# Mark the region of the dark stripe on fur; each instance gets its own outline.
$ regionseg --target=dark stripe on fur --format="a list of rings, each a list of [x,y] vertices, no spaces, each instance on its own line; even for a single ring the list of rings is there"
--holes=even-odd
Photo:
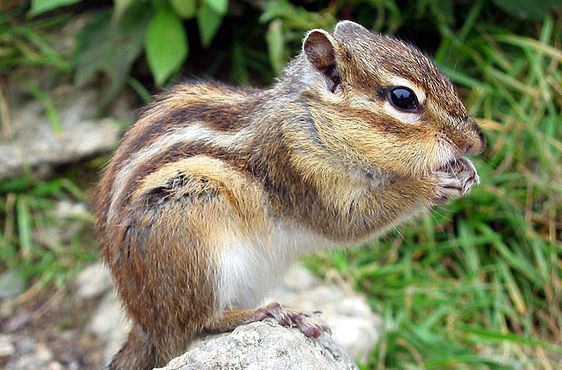
[[[161,168],[167,164],[195,156],[202,155],[221,160],[227,163],[237,170],[244,171],[246,167],[243,156],[241,153],[214,146],[212,144],[203,142],[189,142],[187,143],[177,143],[166,150],[147,160],[137,168],[125,186],[126,191],[121,198],[116,200],[116,210],[121,209],[128,202],[130,195],[136,191],[145,177]]]

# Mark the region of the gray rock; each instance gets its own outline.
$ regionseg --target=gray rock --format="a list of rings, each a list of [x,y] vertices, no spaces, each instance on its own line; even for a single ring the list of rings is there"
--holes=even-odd
[[[105,346],[103,353],[104,362],[108,363],[111,358],[118,350],[125,339],[130,328],[130,324],[113,290],[105,295],[97,309],[95,314],[90,324],[90,331],[97,335]]]
[[[5,357],[11,356],[15,353],[15,349],[11,336],[2,334],[0,334],[0,358]]]
[[[82,219],[90,217],[91,213],[89,212],[86,204],[82,202],[74,202],[67,200],[62,200],[57,203],[54,209],[52,209],[50,213],[54,217],[62,219],[73,219],[77,218]]]
[[[285,328],[270,320],[253,323],[239,327],[230,333],[210,336],[195,345],[183,355],[174,359],[163,369],[168,370],[210,370],[229,369],[236,370],[240,369],[253,370],[287,370],[291,369],[306,370],[335,370],[358,369],[354,362],[349,358],[342,348],[338,345],[326,333],[317,339],[306,338],[298,329],[290,328]]]
[[[33,370],[38,369],[61,370],[65,368],[58,362],[53,359],[53,354],[45,344],[24,337],[19,339],[15,347],[18,353],[17,357],[12,355],[12,359],[6,363],[5,369],[10,370]]]
[[[107,292],[110,292],[113,288],[113,283],[109,271],[106,266],[101,263],[97,263],[89,266],[82,271],[78,276],[75,282],[76,286],[76,293],[78,297],[85,299],[93,298]]]
[[[22,293],[25,286],[25,282],[22,273],[18,271],[14,270],[10,270],[5,272],[0,275],[0,300],[14,297]]]
[[[102,262],[88,266],[80,273],[75,281],[76,295],[83,299],[89,299],[103,295],[101,300],[91,321],[88,329],[97,336],[104,345],[103,354],[104,363],[108,363],[113,355],[116,353],[125,339],[130,327],[130,323],[117,298],[109,270]]]
[[[330,283],[318,278],[301,265],[297,264],[288,271],[282,286],[266,301],[275,301],[305,312],[322,311],[321,317],[332,329],[332,337],[335,342],[339,343],[350,357],[361,362],[365,362],[368,354],[375,345],[382,329],[382,321],[379,315],[372,312],[366,298],[353,292],[349,287]],[[129,326],[121,307],[114,293],[111,289],[112,283],[109,272],[105,265],[100,263],[89,267],[80,274],[77,280],[78,295],[85,297],[93,297],[106,292],[104,297],[91,323],[90,328],[106,345],[104,352],[105,361],[109,361],[113,354],[119,349],[122,342],[126,337]]]
[[[95,118],[100,92],[94,89],[80,88],[70,85],[62,85],[47,92],[53,103],[60,119],[60,132],[56,131],[46,115],[44,104],[36,100],[25,100],[20,87],[13,81],[8,85],[9,111],[10,119],[0,136],[0,180],[21,175],[27,170],[47,172],[51,167],[80,160],[111,149],[117,144],[122,128],[114,118],[129,120],[133,109],[129,97],[118,99],[108,117],[100,119]]]
[[[16,343],[16,348],[19,353],[26,353],[31,352],[37,347],[38,343],[34,338],[25,336],[20,338],[19,338]]]
[[[94,218],[92,214],[87,208],[86,204],[81,202],[74,202],[66,200],[58,201],[56,206],[46,211],[49,221],[40,228],[34,228],[31,233],[32,240],[39,245],[43,245],[47,248],[60,249],[63,245],[71,243],[73,238],[83,229],[85,221],[92,222]]]
[[[382,330],[382,320],[380,316],[373,313],[365,297],[355,293],[349,287],[342,284],[338,285],[319,279],[301,265],[297,264],[288,271],[283,285],[267,300],[278,302],[305,312],[321,311],[323,319],[332,330],[332,338],[342,346],[351,358],[361,362],[365,362],[369,353],[375,345]]]
[[[103,345],[103,362],[108,363],[113,356],[119,349],[126,337],[130,328],[130,323],[117,297],[109,270],[105,264],[99,263],[91,265],[82,271],[75,281],[76,293],[80,298],[85,299],[93,298],[102,295],[103,296],[92,318],[88,328],[91,333],[95,334]]]

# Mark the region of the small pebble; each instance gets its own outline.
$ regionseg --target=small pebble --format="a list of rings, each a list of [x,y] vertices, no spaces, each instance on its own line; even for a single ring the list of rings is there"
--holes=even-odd
[[[15,352],[15,348],[9,335],[6,335],[0,334],[0,357],[5,357],[13,355]]]

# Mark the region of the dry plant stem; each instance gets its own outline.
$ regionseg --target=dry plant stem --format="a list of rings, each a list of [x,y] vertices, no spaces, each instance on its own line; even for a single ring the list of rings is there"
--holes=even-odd
[[[2,129],[1,133],[4,139],[10,139],[12,136],[11,123],[9,108],[3,90],[4,82],[2,78],[0,78],[0,119],[2,122],[2,126],[1,124]]]

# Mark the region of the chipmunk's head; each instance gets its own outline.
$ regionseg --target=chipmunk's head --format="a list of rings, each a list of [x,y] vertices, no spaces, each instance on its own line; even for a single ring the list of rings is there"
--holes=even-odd
[[[305,93],[312,117],[321,140],[340,153],[360,162],[365,162],[396,174],[406,176],[417,176],[433,171],[466,154],[478,155],[482,152],[486,144],[485,137],[474,119],[470,117],[451,83],[430,58],[424,55],[419,49],[395,38],[372,33],[358,24],[348,21],[338,23],[332,34],[322,30],[312,30],[306,36],[303,43],[303,56],[306,61],[301,79],[306,85]]]

